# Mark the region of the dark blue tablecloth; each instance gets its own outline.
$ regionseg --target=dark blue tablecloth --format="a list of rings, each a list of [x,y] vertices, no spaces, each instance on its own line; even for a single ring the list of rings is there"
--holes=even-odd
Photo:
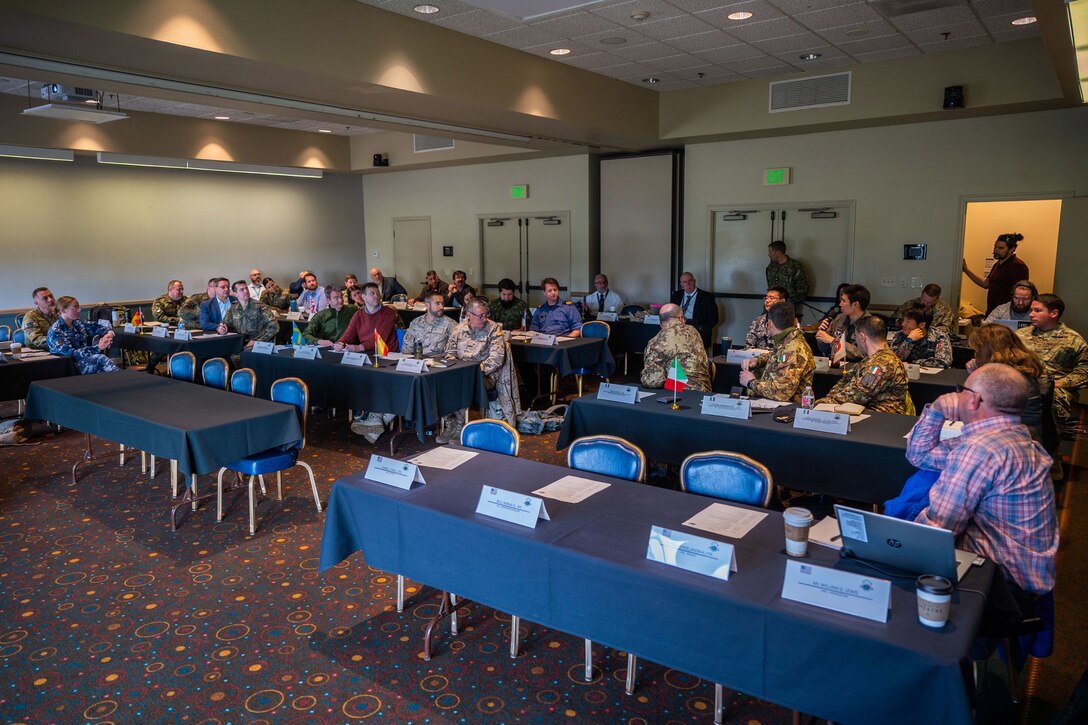
[[[114,372],[33,382],[27,397],[27,418],[45,420],[178,462],[178,469],[185,473],[208,474],[242,457],[297,441],[303,436],[295,407],[158,376],[123,370]]]
[[[519,363],[547,365],[556,368],[561,376],[571,375],[577,368],[586,368],[605,379],[611,377],[615,369],[615,361],[607,345],[599,338],[577,338],[551,346],[535,345],[511,339],[510,345],[515,361]]]
[[[739,571],[727,583],[645,560],[650,525],[676,528],[714,500],[590,474],[574,474],[612,485],[577,505],[545,499],[551,519],[529,529],[475,514],[482,484],[527,493],[573,472],[564,468],[482,452],[453,471],[423,468],[428,483],[406,491],[364,480],[361,473],[338,480],[331,490],[320,559],[323,570],[362,549],[368,566],[400,574],[546,626],[613,647],[784,706],[845,723],[971,722],[963,667],[981,617],[983,598],[970,592],[956,592],[949,626],[936,632],[918,623],[912,583],[900,581],[893,586],[888,624],[876,623],[780,599],[785,560],[781,515],[772,512],[743,539],[734,541]],[[813,545],[809,562],[867,573],[830,550]],[[989,563],[965,577],[966,588],[987,591],[995,568]]]
[[[60,356],[49,356],[29,358],[14,358],[7,352],[0,352],[0,401],[26,399],[32,381],[45,380],[76,375],[77,371],[71,358]]]
[[[853,425],[848,436],[794,429],[791,424],[775,423],[771,414],[755,414],[748,421],[700,415],[701,393],[684,390],[681,402],[686,409],[675,411],[655,400],[665,391],[655,391],[655,395],[632,405],[602,401],[591,395],[572,400],[556,445],[560,450],[581,436],[600,434],[619,435],[642,448],[648,459],[678,464],[689,454],[710,450],[728,450],[746,454],[770,468],[775,484],[793,489],[837,496],[860,502],[880,503],[897,495],[905,481],[916,470],[905,459],[906,441],[903,437],[916,421],[915,417],[872,412],[870,418]]]
[[[150,332],[140,333],[127,333],[121,328],[114,328],[115,337],[110,351],[129,350],[145,351],[165,355],[171,355],[177,352],[188,351],[193,353],[196,361],[196,381],[202,381],[201,367],[206,360],[217,357],[223,357],[229,360],[231,356],[242,352],[245,342],[244,337],[239,334],[219,335],[215,333],[203,334],[198,331],[193,331],[193,339],[188,341],[180,341],[170,337],[154,337]]]

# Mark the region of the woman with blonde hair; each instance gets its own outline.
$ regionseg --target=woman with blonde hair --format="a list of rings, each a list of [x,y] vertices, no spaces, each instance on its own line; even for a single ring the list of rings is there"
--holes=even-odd
[[[1040,358],[1025,346],[1020,337],[1007,327],[1000,324],[983,324],[971,338],[969,344],[976,354],[966,365],[969,372],[988,363],[1003,363],[1019,371],[1028,383],[1029,398],[1021,419],[1036,440],[1043,441],[1043,421],[1045,402],[1051,391],[1051,383]]]

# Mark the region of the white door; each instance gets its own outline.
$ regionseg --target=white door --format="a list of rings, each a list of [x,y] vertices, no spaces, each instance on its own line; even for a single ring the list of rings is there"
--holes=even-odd
[[[522,231],[523,219],[515,216],[492,216],[479,218],[482,256],[481,293],[491,299],[498,296],[498,283],[505,278],[511,279],[518,287],[518,296],[524,297],[525,289],[522,256]]]
[[[394,270],[382,270],[386,276],[395,276],[408,293],[409,297],[414,297],[423,286],[426,272],[432,268],[430,217],[393,219]]]
[[[553,277],[559,282],[561,299],[569,299],[571,275],[570,264],[570,234],[569,212],[527,217],[523,228],[526,241],[526,264],[529,293],[527,303],[534,308],[545,300],[540,285],[541,280],[546,277]]]

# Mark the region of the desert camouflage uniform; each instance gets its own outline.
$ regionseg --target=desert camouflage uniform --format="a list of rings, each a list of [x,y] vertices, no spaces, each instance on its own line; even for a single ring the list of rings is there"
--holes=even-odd
[[[667,378],[669,368],[674,358],[679,358],[679,364],[687,377],[687,386],[694,390],[706,392],[710,391],[709,363],[699,331],[694,327],[685,324],[683,318],[676,318],[665,322],[661,330],[648,343],[645,349],[643,370],[640,381],[643,386],[649,388],[662,388]]]
[[[281,291],[279,294],[274,294],[266,288],[261,292],[259,300],[262,303],[276,310],[284,311],[288,311],[290,307],[291,298],[289,293]],[[345,295],[345,302],[350,304],[350,301]]]
[[[910,363],[928,367],[950,368],[952,364],[951,342],[946,331],[936,327],[928,328],[925,338],[914,343],[903,331],[897,332],[891,343],[891,347],[897,356],[906,363]]]
[[[47,338],[48,333],[53,324],[59,319],[59,313],[55,307],[51,314],[44,314],[35,306],[24,315],[22,323],[22,328],[24,332],[24,343],[29,347],[42,350],[49,350]]]
[[[192,330],[200,330],[200,301],[195,296],[188,298],[178,306],[178,311],[179,324],[183,323],[186,328]],[[207,299],[206,293],[204,299]]]
[[[750,364],[750,369],[754,374],[760,367],[764,368],[761,375],[747,385],[750,391],[761,397],[784,402],[800,402],[802,393],[807,387],[812,385],[815,369],[815,364],[811,349],[806,340],[802,331],[794,327],[775,336],[772,351],[768,354],[758,355]]]
[[[930,329],[939,328],[950,334],[956,327],[957,321],[949,304],[942,299],[938,298],[936,302],[932,307],[933,317]],[[912,300],[909,300],[898,307],[893,315],[892,319],[898,320],[902,319],[904,310],[908,305],[915,304],[925,306],[920,297]]]
[[[1070,417],[1071,404],[1076,400],[1076,391],[1088,384],[1088,345],[1080,334],[1063,323],[1059,323],[1053,330],[1043,332],[1033,326],[1020,328],[1017,332],[1026,346],[1037,354],[1043,361],[1050,376],[1055,383],[1053,406],[1054,414],[1061,424]]]
[[[152,304],[152,317],[154,320],[170,324],[177,324],[179,320],[179,310],[187,303],[187,298],[183,296],[180,301],[176,302],[170,299],[169,294],[165,294],[155,299]],[[197,318],[199,318],[199,309],[197,309]]]
[[[763,313],[758,316],[750,325],[746,334],[745,343],[745,348],[754,348],[770,350],[774,345],[773,336],[769,331],[767,314]]]
[[[414,345],[417,341],[421,343],[423,355],[428,357],[442,355],[446,348],[446,344],[451,333],[458,324],[444,314],[440,314],[437,319],[431,320],[429,315],[425,314],[417,317],[410,323],[405,334],[402,347],[403,352],[410,356],[414,350]]]
[[[509,308],[504,307],[498,298],[494,299],[489,303],[490,319],[501,325],[504,330],[521,330],[523,313],[527,315],[528,307],[524,300],[515,297]],[[526,325],[528,325],[528,319],[526,316]]]
[[[511,426],[516,426],[518,415],[521,411],[517,380],[509,347],[505,342],[500,324],[487,320],[487,325],[479,330],[473,330],[468,323],[458,324],[450,334],[445,347],[445,357],[480,363],[487,389],[496,389],[498,402],[502,409],[504,418]],[[467,408],[443,417],[443,435],[454,436],[464,424],[467,417]]]
[[[797,306],[808,297],[809,285],[805,271],[797,260],[788,257],[782,265],[771,262],[767,265],[766,272],[767,288],[780,287],[787,290],[789,301]]]
[[[246,343],[251,341],[264,342],[274,341],[279,330],[279,326],[270,308],[262,303],[251,300],[244,310],[237,301],[231,306],[224,317],[223,322],[230,331],[242,334]]]
[[[908,378],[902,362],[888,346],[883,347],[848,370],[827,395],[816,403],[857,403],[875,411],[901,414],[914,415],[916,411],[908,390]]]

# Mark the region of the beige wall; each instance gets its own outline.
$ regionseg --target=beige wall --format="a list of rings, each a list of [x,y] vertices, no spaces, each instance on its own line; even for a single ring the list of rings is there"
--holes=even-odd
[[[253,265],[286,284],[305,266],[313,269],[326,281],[351,270],[365,274],[362,197],[359,177],[338,175],[315,180],[176,170],[100,166],[90,157],[78,157],[74,163],[0,159],[0,256],[0,309],[28,306],[32,288],[47,284],[56,295],[72,294],[85,303],[104,300],[147,299],[163,293],[170,278],[181,278],[190,294],[202,291],[209,276],[245,278]]]
[[[528,155],[535,157],[536,153],[529,149],[479,143],[456,139],[454,148],[421,152],[417,153],[414,149],[413,133],[383,132],[359,135],[351,138],[351,169],[368,173],[391,173],[418,166],[433,166],[462,164],[480,160],[495,162]],[[373,167],[373,156],[378,153],[386,154],[390,166],[379,170]]]
[[[959,298],[963,197],[1034,195],[1043,197],[1073,190],[1082,195],[1088,187],[1088,134],[1088,108],[809,134],[778,138],[691,145],[686,147],[685,266],[703,278],[710,267],[711,206],[837,199],[856,201],[853,262],[854,281],[868,286],[876,303],[898,303],[918,293],[917,289],[881,288],[881,276],[914,277],[940,284],[953,302]],[[793,167],[793,184],[780,187],[762,187],[762,170],[780,166]],[[921,262],[902,261],[903,243],[928,242],[930,258]],[[732,315],[730,329],[736,334],[748,320]],[[1064,296],[1083,296],[1082,289],[1057,291]]]
[[[446,280],[454,269],[465,269],[471,284],[478,284],[481,266],[478,215],[571,211],[572,288],[584,290],[590,285],[589,252],[591,238],[595,238],[596,230],[590,216],[591,184],[590,157],[582,155],[565,157],[368,175],[363,178],[363,191],[366,202],[366,232],[368,259],[382,268],[385,274],[395,274],[391,220],[404,217],[430,217],[433,265]],[[522,201],[510,199],[510,186],[528,183],[531,197]],[[455,256],[444,258],[441,254],[443,245],[454,245]]]
[[[964,256],[970,269],[982,276],[986,259],[992,259],[993,242],[1001,233],[1021,233],[1025,238],[1017,247],[1017,256],[1028,265],[1031,281],[1035,283],[1040,292],[1051,292],[1054,287],[1054,269],[1062,201],[1056,199],[1006,202],[977,202],[968,204],[964,241]],[[985,310],[987,291],[976,285],[964,276],[961,283],[961,299],[968,301],[981,311]]]

